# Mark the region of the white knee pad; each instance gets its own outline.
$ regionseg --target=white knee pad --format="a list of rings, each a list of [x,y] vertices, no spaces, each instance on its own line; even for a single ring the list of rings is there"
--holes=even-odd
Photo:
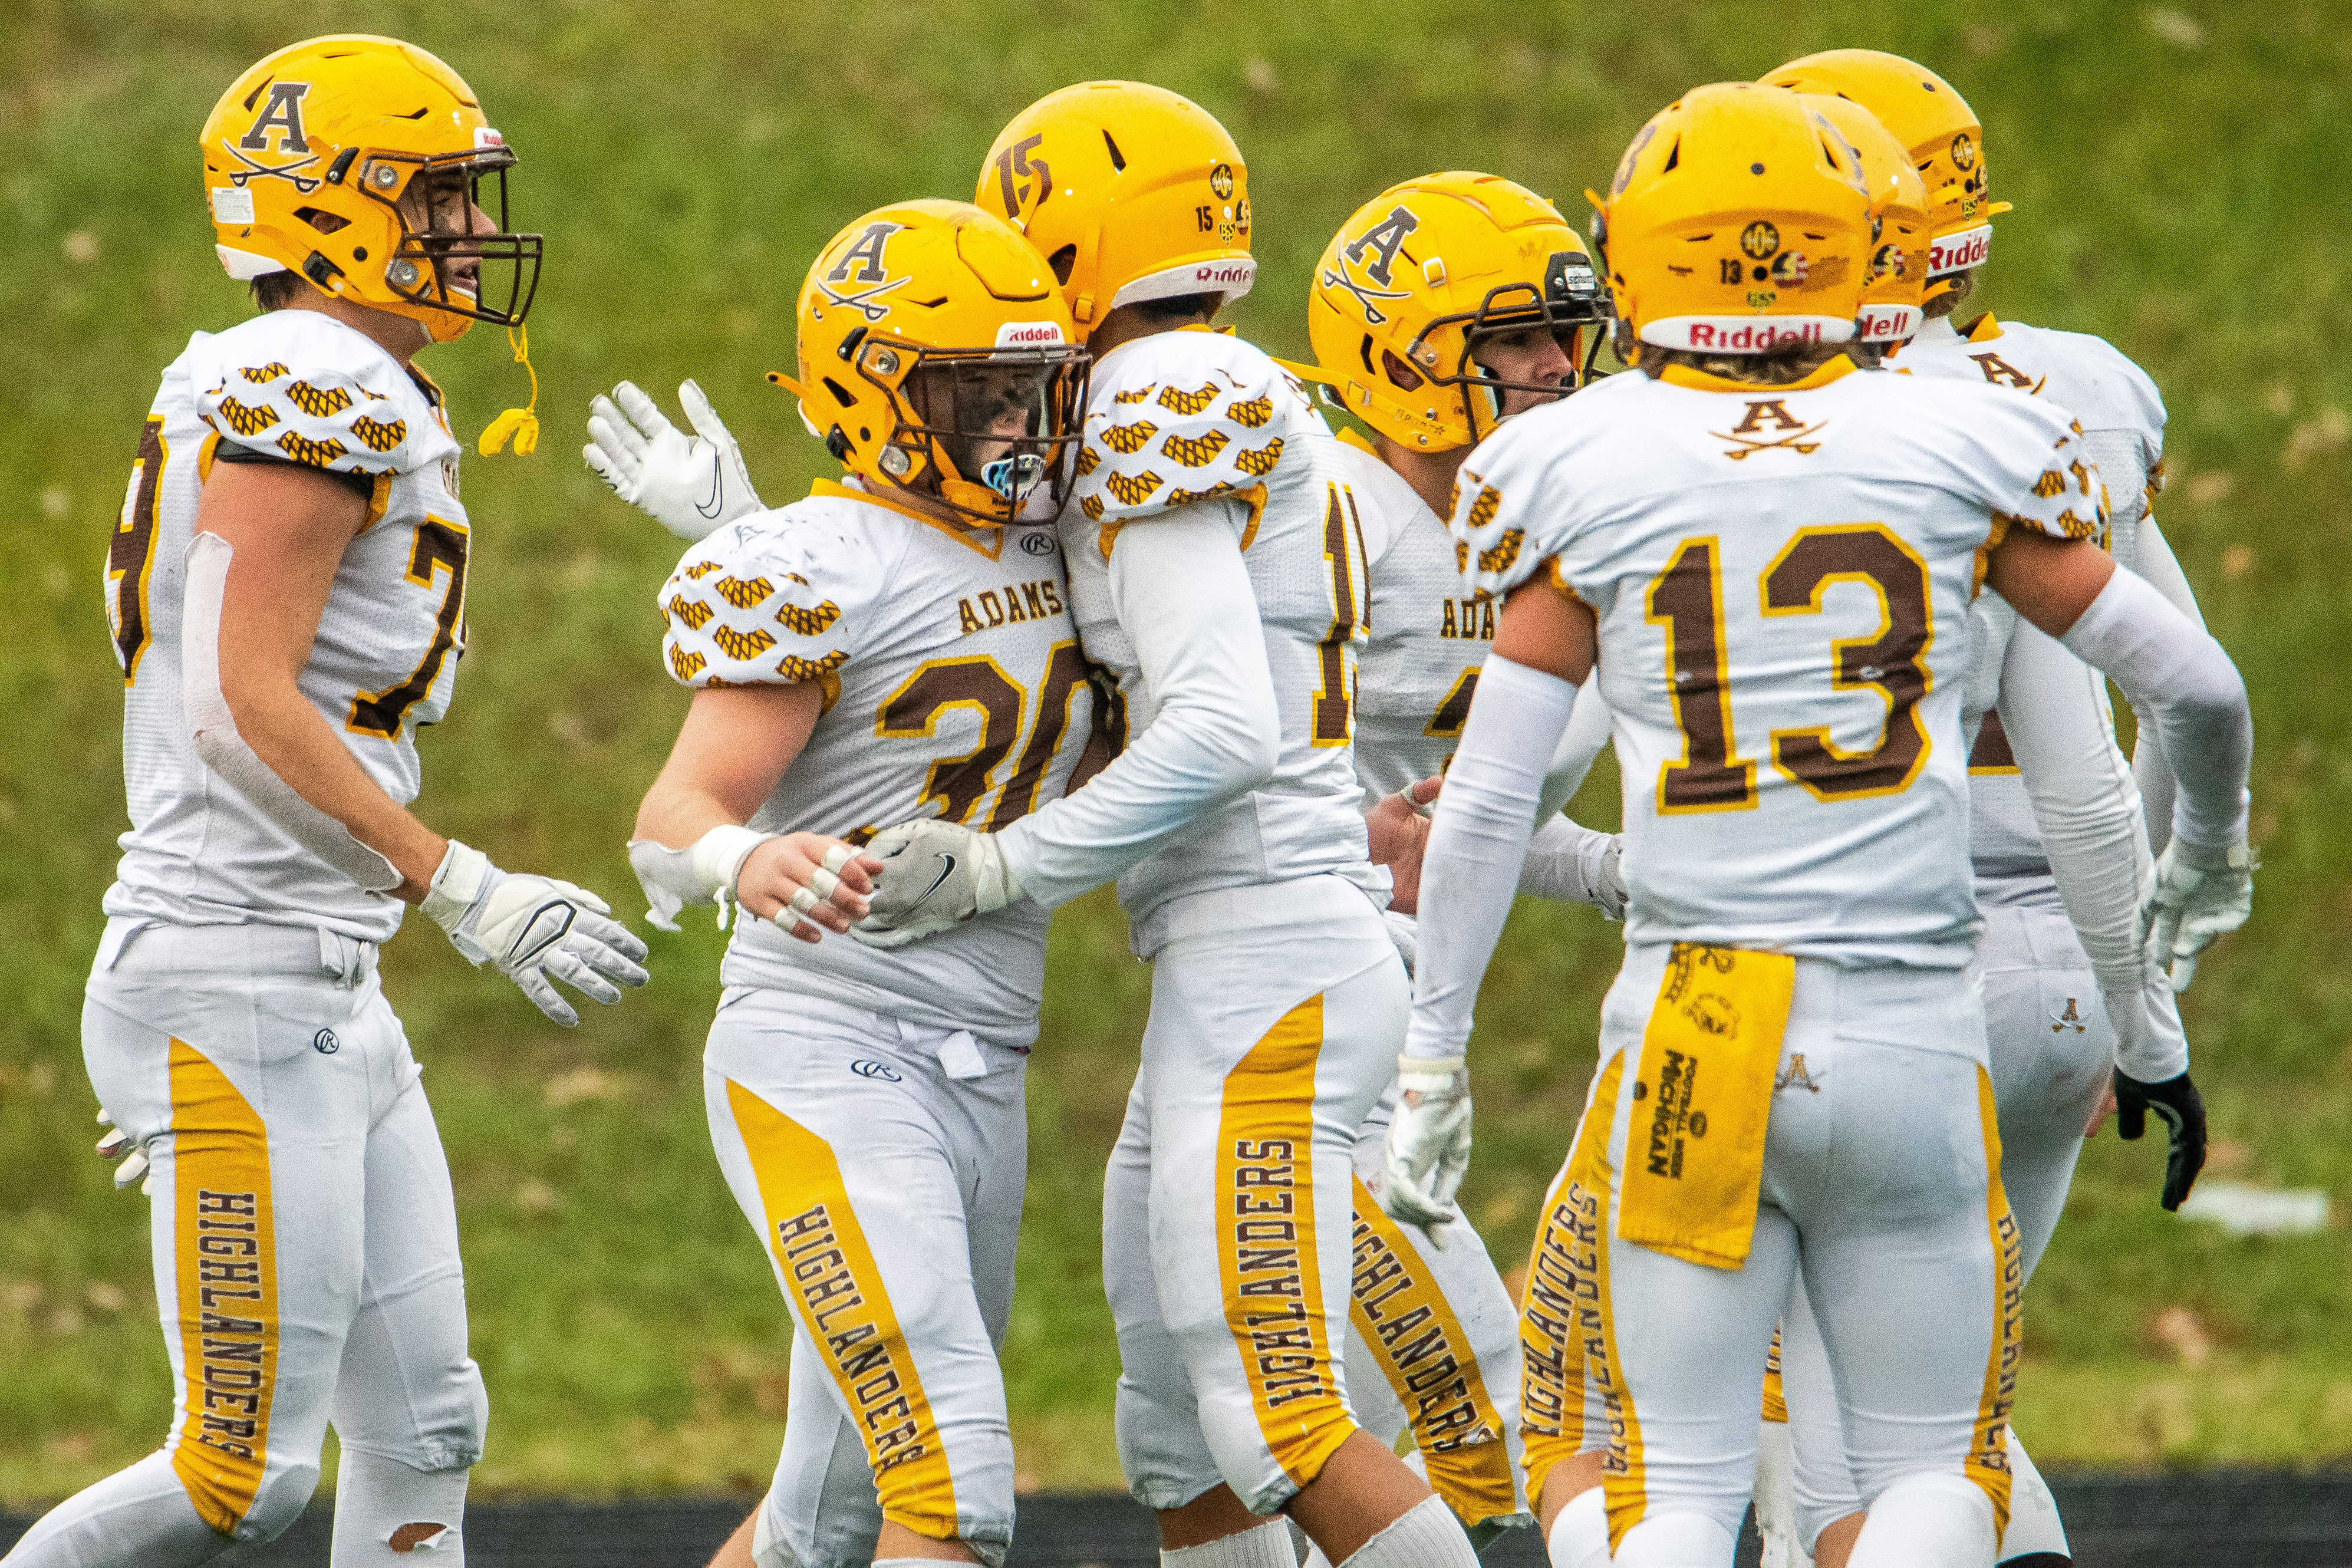
[[[1610,1562],[1618,1568],[1725,1568],[1735,1561],[1738,1536],[1711,1516],[1695,1511],[1677,1511],[1648,1516],[1627,1531]]]
[[[332,1556],[335,1568],[392,1568],[422,1562],[442,1568],[462,1568],[465,1557],[462,1528],[469,1471],[465,1467],[425,1472],[395,1460],[346,1447],[342,1452],[337,1487]]]
[[[2007,1450],[2012,1479],[2010,1517],[2000,1540],[2000,1555],[2001,1563],[2039,1554],[2071,1561],[2071,1551],[2054,1498],[2011,1426],[2007,1433]]]
[[[1609,1568],[1610,1547],[1604,1488],[1594,1486],[1572,1498],[1556,1516],[1546,1542],[1550,1568]]]
[[[1907,1476],[1888,1486],[1871,1504],[1868,1516],[1849,1559],[1849,1568],[1979,1568],[1993,1560],[1998,1542],[1992,1500],[1977,1484],[1958,1474],[1933,1473]]]

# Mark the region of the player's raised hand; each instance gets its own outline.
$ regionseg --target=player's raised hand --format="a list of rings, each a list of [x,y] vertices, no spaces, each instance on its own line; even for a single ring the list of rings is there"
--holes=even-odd
[[[600,395],[592,400],[588,428],[592,442],[582,449],[588,467],[624,500],[644,510],[682,539],[697,541],[726,523],[765,509],[751,480],[739,447],[698,385],[691,378],[679,386],[681,405],[697,434],[690,437],[678,430],[648,395],[628,380],[619,383],[611,397]]]
[[[576,1025],[579,1016],[551,982],[559,980],[602,1004],[618,1003],[621,986],[641,987],[649,977],[640,963],[648,953],[645,943],[611,917],[609,906],[593,894],[561,879],[503,872],[478,851],[452,839],[422,905],[462,954],[478,966],[488,963],[512,980],[550,1018],[565,1026]]]
[[[1461,1219],[1453,1199],[1466,1171],[1472,1146],[1472,1105],[1465,1059],[1459,1056],[1441,1058],[1400,1057],[1400,1095],[1389,1127],[1383,1154],[1384,1180],[1380,1198],[1385,1211],[1401,1221],[1421,1226],[1441,1248],[1444,1243],[1438,1227]]]
[[[2158,862],[2155,890],[2147,914],[2151,951],[2158,962],[2168,965],[2175,991],[2186,991],[2192,981],[2198,957],[2213,941],[2240,928],[2252,914],[2252,877],[2259,863],[2243,841],[2222,848],[2192,845],[2175,836]]]
[[[965,921],[996,910],[1024,896],[993,836],[940,819],[925,818],[884,829],[867,847],[883,867],[871,900],[871,913],[850,929],[850,935],[872,947],[894,948],[941,931]]]

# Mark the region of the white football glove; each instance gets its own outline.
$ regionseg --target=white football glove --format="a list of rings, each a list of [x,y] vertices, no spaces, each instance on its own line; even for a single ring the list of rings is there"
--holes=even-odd
[[[1024,895],[993,836],[940,819],[925,818],[886,828],[866,846],[866,852],[882,860],[884,868],[869,900],[870,914],[852,927],[850,935],[868,946],[896,948],[1004,907]]]
[[[2155,888],[2147,916],[2150,951],[2158,963],[2168,964],[2175,991],[2186,991],[2192,981],[2198,955],[2215,940],[2238,929],[2250,916],[2252,903],[2252,877],[2259,863],[2242,840],[2221,849],[2195,846],[2175,836],[2158,862]]]
[[[1462,1218],[1453,1201],[1466,1171],[1472,1145],[1472,1104],[1464,1057],[1441,1058],[1400,1057],[1400,1093],[1388,1131],[1383,1156],[1385,1184],[1380,1196],[1385,1211],[1399,1221],[1421,1226],[1442,1249],[1444,1244],[1437,1227]]]
[[[600,395],[592,400],[588,427],[593,442],[582,449],[588,467],[625,500],[646,511],[678,537],[693,542],[740,518],[765,509],[749,477],[739,447],[693,379],[679,386],[680,405],[698,435],[690,438],[676,428],[650,397],[628,380],[619,383],[611,399]]]
[[[95,1146],[95,1152],[100,1158],[110,1161],[121,1158],[113,1173],[113,1184],[118,1191],[138,1181],[146,1191],[143,1180],[149,1172],[150,1160],[143,1144],[135,1144],[128,1132],[115,1126],[109,1112],[102,1106],[97,1112],[97,1121],[105,1131]]]
[[[478,851],[453,839],[423,901],[424,911],[443,928],[459,952],[477,966],[488,963],[512,980],[548,1017],[565,1026],[576,1025],[579,1016],[550,982],[559,979],[593,999],[609,1005],[620,1000],[619,985],[642,986],[649,977],[640,963],[648,952],[644,942],[610,917],[609,906],[592,893],[560,879],[502,872]]]
[[[1593,859],[1584,867],[1588,885],[1593,891],[1596,908],[1609,920],[1621,922],[1625,919],[1630,895],[1622,870],[1622,834],[1611,834]]]

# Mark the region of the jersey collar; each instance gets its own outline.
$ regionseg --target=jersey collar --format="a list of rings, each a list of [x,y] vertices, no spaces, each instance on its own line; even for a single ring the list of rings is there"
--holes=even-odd
[[[1996,340],[2002,335],[2002,328],[1990,312],[1986,312],[1959,332],[1970,342],[1983,342]]]
[[[1680,364],[1667,364],[1659,371],[1658,378],[1672,384],[1696,390],[1748,395],[1811,390],[1825,386],[1858,369],[1852,358],[1841,353],[1799,381],[1765,385],[1716,375]]]
[[[1001,525],[977,525],[968,530],[956,527],[940,519],[873,491],[822,478],[814,480],[810,493],[811,498],[836,499],[873,505],[899,514],[934,529],[993,561],[1000,557],[1003,547],[1005,529]],[[993,542],[982,542],[981,534],[993,535]]]

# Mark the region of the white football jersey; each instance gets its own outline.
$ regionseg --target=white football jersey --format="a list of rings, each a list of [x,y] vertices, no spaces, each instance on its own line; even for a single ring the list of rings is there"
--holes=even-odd
[[[1443,771],[1460,741],[1479,672],[1496,636],[1498,602],[1466,592],[1456,567],[1454,542],[1444,525],[1404,480],[1369,449],[1343,434],[1339,457],[1365,518],[1370,557],[1370,636],[1360,660],[1355,764],[1365,806]]]
[[[1948,317],[1932,321],[1889,361],[1891,367],[1921,377],[1988,384],[2041,398],[2070,414],[2082,430],[2081,442],[2104,478],[2110,514],[2109,544],[2120,564],[2138,569],[2138,528],[2163,486],[2163,443],[2167,415],[2159,391],[2147,373],[2101,337],[2000,321],[1988,313],[1959,330]],[[1997,713],[1988,713],[1970,752],[1973,856],[1979,876],[2006,884],[2049,880],[2047,855],[2021,779]],[[1995,598],[1978,606],[1978,620],[1992,637],[1979,637],[1969,683],[1988,709],[1998,694],[2000,665],[2015,614]],[[2054,882],[2032,892],[2006,887],[2003,900],[2057,905]]]
[[[670,672],[689,689],[817,682],[824,694],[823,711],[804,748],[750,823],[761,831],[820,833],[863,843],[886,826],[936,816],[997,831],[1066,790],[1084,753],[1090,771],[1109,758],[1107,721],[1069,616],[1061,553],[1050,527],[959,529],[845,485],[821,480],[807,499],[722,527],[691,547],[659,595]],[[721,973],[727,984],[809,993],[928,1026],[967,1030],[996,1045],[1024,1047],[1035,1037],[1049,910],[1026,901],[899,950],[877,950],[839,935],[805,944],[768,921],[739,920]]]
[[[1842,358],[1798,384],[1766,388],[1680,370],[1621,375],[1507,423],[1465,463],[1451,527],[1473,588],[1500,595],[1539,571],[1592,608],[1599,623],[1601,680],[1622,769],[1629,943],[1687,942],[1813,955],[1845,964],[1962,965],[1979,927],[1970,883],[1960,704],[1969,643],[1968,614],[1990,542],[2020,525],[2063,538],[2094,538],[2103,526],[2098,483],[2063,414],[1981,387],[1856,371]]]
[[[1075,496],[1060,520],[1075,618],[1088,654],[1118,679],[1130,734],[1149,725],[1156,706],[1111,604],[1108,564],[1118,533],[1194,500],[1229,496],[1251,510],[1242,552],[1255,592],[1280,715],[1281,741],[1275,776],[1255,790],[1206,816],[1119,879],[1120,899],[1138,927],[1155,907],[1179,894],[1334,872],[1384,893],[1385,874],[1371,868],[1352,759],[1358,658],[1366,637],[1367,542],[1362,505],[1353,489],[1355,469],[1297,381],[1255,346],[1223,332],[1189,328],[1128,342],[1095,364]]]
[[[378,784],[404,805],[420,788],[415,731],[447,710],[462,649],[470,525],[457,497],[457,452],[437,390],[357,331],[317,311],[281,309],[215,335],[198,331],[162,377],[106,559],[105,595],[117,657],[125,674],[124,764],[131,826],[105,911],[187,924],[259,922],[320,927],[374,942],[394,933],[406,906],[389,894],[367,890],[305,848],[198,759],[182,708],[184,567],[204,484],[218,461],[288,461],[349,477],[368,493],[368,523],[345,549],[299,686]]]

